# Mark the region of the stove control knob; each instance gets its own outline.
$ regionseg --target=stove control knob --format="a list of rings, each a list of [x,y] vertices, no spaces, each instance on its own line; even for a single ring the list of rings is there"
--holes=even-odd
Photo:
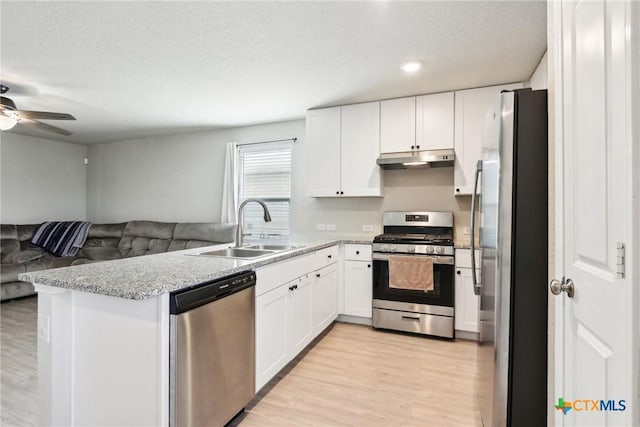
[[[440,254],[444,253],[443,252],[443,248],[441,247],[436,247],[435,249],[435,253]]]
[[[416,247],[413,245],[408,245],[407,247],[407,251],[410,253],[415,253],[416,251]]]
[[[431,246],[426,246],[426,251],[424,251],[428,254],[433,254],[434,250],[435,249]]]

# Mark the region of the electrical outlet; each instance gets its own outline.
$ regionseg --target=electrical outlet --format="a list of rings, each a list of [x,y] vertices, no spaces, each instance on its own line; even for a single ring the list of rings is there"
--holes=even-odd
[[[329,231],[336,231],[336,225],[334,224],[326,224],[326,230]]]
[[[325,224],[317,224],[316,229],[319,231],[325,231],[327,229],[327,225]]]
[[[371,225],[363,225],[362,227],[362,231],[365,232],[372,232],[373,230],[373,226]]]
[[[463,232],[464,235],[469,235],[471,234],[470,227],[464,227]]]

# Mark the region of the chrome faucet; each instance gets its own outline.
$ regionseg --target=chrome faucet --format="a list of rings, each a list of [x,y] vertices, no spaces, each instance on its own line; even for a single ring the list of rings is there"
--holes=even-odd
[[[250,198],[241,203],[238,209],[238,223],[236,233],[236,243],[235,247],[241,247],[243,244],[243,225],[244,207],[250,202],[255,202],[259,203],[262,207],[264,212],[264,222],[271,222],[272,220],[270,213],[267,206],[264,201],[260,200],[261,199]]]

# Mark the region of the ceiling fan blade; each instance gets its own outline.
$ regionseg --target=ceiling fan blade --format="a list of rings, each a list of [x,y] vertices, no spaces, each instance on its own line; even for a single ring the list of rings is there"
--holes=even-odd
[[[74,116],[64,113],[47,112],[35,111],[29,111],[17,110],[21,118],[26,119],[54,120],[76,120]]]
[[[35,120],[21,118],[18,123],[20,124],[38,128],[42,130],[52,132],[63,135],[73,135],[70,131],[57,127]]]

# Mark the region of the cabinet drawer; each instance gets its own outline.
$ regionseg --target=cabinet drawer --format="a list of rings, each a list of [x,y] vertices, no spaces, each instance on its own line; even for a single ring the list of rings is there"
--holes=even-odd
[[[471,268],[471,249],[455,249],[455,268]],[[480,259],[479,250],[475,250],[476,258],[476,270],[479,270],[480,266]]]
[[[363,244],[345,244],[345,260],[362,261],[371,261],[372,257],[372,246]]]
[[[302,276],[314,270],[314,254],[310,253],[296,257],[292,259],[272,264],[256,269],[256,295],[260,295],[273,289],[283,284]]]
[[[317,270],[336,262],[338,260],[339,252],[338,245],[333,246],[319,250],[315,252],[315,269]]]

